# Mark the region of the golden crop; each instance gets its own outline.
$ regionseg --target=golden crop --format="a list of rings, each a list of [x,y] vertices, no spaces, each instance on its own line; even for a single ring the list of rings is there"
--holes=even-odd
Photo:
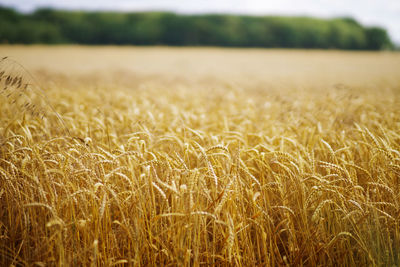
[[[397,266],[400,262],[400,54],[388,53],[217,49],[43,47],[2,46],[0,56],[11,56],[0,62],[1,81],[0,132],[0,265],[59,266],[201,265],[274,266]]]

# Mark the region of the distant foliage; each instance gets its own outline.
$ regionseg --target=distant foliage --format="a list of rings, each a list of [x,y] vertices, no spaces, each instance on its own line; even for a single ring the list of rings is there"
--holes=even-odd
[[[96,44],[110,44],[195,46],[259,47],[351,49],[356,50],[363,49],[372,50],[389,49],[393,47],[386,31],[379,27],[366,28],[353,19],[349,18],[321,19],[306,17],[280,17],[266,16],[262,17],[229,15],[180,15],[171,13],[159,12],[130,13],[102,12],[61,11],[48,9],[40,9],[31,14],[21,14],[9,8],[0,7],[0,43],[21,43],[25,44],[40,43],[54,44],[59,43]]]

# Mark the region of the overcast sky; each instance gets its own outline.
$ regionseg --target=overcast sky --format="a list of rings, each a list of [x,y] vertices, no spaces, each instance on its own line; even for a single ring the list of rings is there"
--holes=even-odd
[[[387,29],[392,39],[398,44],[400,44],[400,0],[274,0],[180,0],[74,0],[0,0],[0,5],[2,5],[14,7],[21,11],[28,12],[40,7],[50,7],[62,9],[108,10],[129,11],[158,10],[164,10],[182,13],[230,13],[243,14],[266,15],[272,14],[277,15],[308,15],[320,17],[350,16],[356,19],[364,25],[373,25],[382,26]]]

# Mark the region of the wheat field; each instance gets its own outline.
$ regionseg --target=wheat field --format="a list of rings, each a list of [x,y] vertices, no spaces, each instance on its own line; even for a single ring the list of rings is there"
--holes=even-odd
[[[400,266],[400,53],[244,49],[139,47],[24,46],[0,46],[0,100],[0,266],[201,266]]]

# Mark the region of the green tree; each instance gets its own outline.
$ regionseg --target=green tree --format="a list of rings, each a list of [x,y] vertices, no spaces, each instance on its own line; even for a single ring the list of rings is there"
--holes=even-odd
[[[388,49],[392,49],[394,47],[390,40],[390,39],[387,33],[384,29],[376,27],[370,27],[365,30],[367,43],[366,48],[372,50]]]
[[[66,11],[47,9],[40,9],[30,14],[21,14],[9,8],[0,7],[0,42],[17,43],[67,43],[90,44],[122,44],[145,45],[173,45],[177,46],[190,45],[218,46],[253,47],[317,48],[352,49],[370,49],[375,50],[392,48],[393,46],[385,30],[377,27],[365,28],[352,18],[321,19],[306,17],[287,17],[267,16],[261,17],[211,14],[205,15],[182,15],[165,12],[151,12],[133,13]]]

